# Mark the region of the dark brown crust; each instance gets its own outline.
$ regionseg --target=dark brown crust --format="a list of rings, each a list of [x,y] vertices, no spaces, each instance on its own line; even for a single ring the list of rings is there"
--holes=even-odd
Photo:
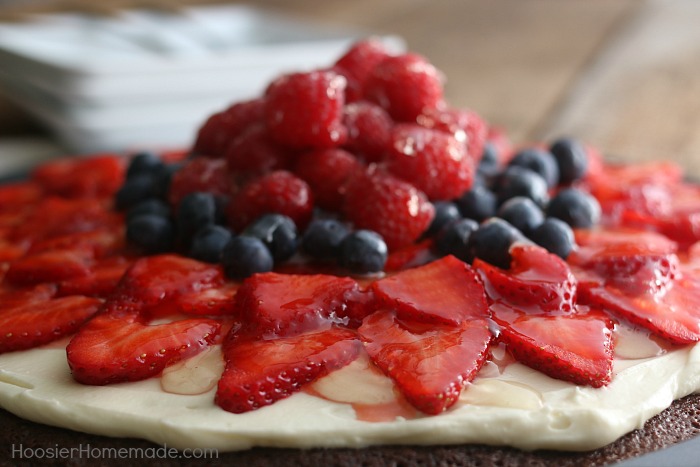
[[[304,450],[282,449],[256,449],[240,452],[220,453],[218,459],[211,460],[163,459],[137,459],[139,465],[165,466],[239,465],[248,467],[267,466],[360,466],[364,467],[403,466],[455,466],[478,467],[496,466],[500,467],[519,466],[536,467],[540,466],[585,467],[606,465],[666,447],[700,434],[700,395],[692,395],[675,402],[671,407],[649,421],[642,430],[637,430],[601,449],[583,453],[548,451],[525,452],[513,449],[474,445],[425,447],[401,446],[378,447],[365,449],[318,449]],[[122,466],[126,460],[67,459],[45,460],[12,458],[13,446],[28,449],[76,448],[88,445],[92,448],[109,448],[130,447],[153,448],[153,444],[143,440],[111,438],[81,433],[38,424],[21,419],[0,409],[0,465],[28,466],[43,465],[87,465]]]

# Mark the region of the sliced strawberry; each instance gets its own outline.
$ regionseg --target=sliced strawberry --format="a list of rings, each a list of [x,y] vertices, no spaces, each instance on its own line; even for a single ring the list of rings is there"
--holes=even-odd
[[[97,261],[90,271],[88,275],[77,277],[62,281],[59,284],[58,296],[75,295],[83,295],[95,297],[106,298],[113,293],[121,279],[133,262],[132,259],[121,256],[114,256]]]
[[[681,345],[700,341],[700,279],[697,272],[681,268],[670,286],[661,292],[645,291],[635,295],[630,295],[629,290],[622,290],[610,284],[606,285],[582,284],[579,295],[581,302],[602,307],[617,317],[638,325],[673,343]]]
[[[427,322],[458,325],[466,320],[488,318],[489,312],[483,285],[471,267],[450,255],[420,267],[406,270],[376,282],[371,286],[381,307],[397,310],[399,318]]]
[[[56,284],[41,284],[30,287],[17,288],[11,287],[6,284],[2,284],[0,291],[0,302],[4,309],[44,302],[55,296],[57,289]]]
[[[591,285],[609,284],[631,295],[638,295],[646,292],[657,293],[665,291],[671,284],[678,270],[678,258],[675,253],[676,243],[656,233],[627,230],[609,230],[576,231],[576,236],[581,245],[569,258],[569,263],[583,270],[576,274]]]
[[[610,318],[598,311],[582,312],[565,315],[537,315],[521,312],[502,304],[496,304],[492,307],[494,315],[493,319],[500,327],[500,340],[505,343],[510,353],[520,362],[554,378],[571,382],[575,384],[600,387],[608,384],[612,378],[613,344],[612,330],[614,325]]]
[[[108,202],[91,198],[79,199],[64,199],[56,197],[47,197],[35,206],[20,225],[15,229],[10,238],[15,240],[22,241],[36,242],[66,235],[82,232],[118,230],[123,227],[123,216],[111,210]]]
[[[33,294],[28,294],[24,303],[17,297],[9,302],[15,302],[9,307],[3,299],[4,306],[0,312],[0,353],[25,349],[36,347],[73,333],[91,316],[96,312],[102,302],[98,299],[81,296],[72,296],[60,298],[52,298],[41,294],[47,292],[49,288],[45,288]]]
[[[385,265],[384,270],[388,272],[395,272],[406,269],[423,265],[435,259],[431,251],[433,244],[433,239],[426,239],[419,242],[397,250],[389,254]]]
[[[47,193],[64,197],[73,198],[110,197],[116,192],[123,183],[126,167],[125,158],[117,155],[105,154],[86,157],[76,157],[64,158],[43,164],[35,169],[31,175],[32,180],[40,184]]]
[[[29,285],[47,282],[55,282],[88,276],[94,259],[92,253],[78,250],[57,250],[53,251],[45,251],[24,256],[12,262],[5,276],[5,280],[14,285]]]
[[[290,336],[313,330],[328,328],[334,323],[347,322],[345,318],[349,300],[359,292],[359,285],[351,278],[319,274],[313,275],[301,275],[270,273],[254,274],[244,281],[236,295],[236,307],[238,311],[254,329],[257,336]]]
[[[221,286],[201,291],[196,291],[183,294],[175,300],[175,305],[183,312],[187,314],[197,315],[218,316],[231,315],[235,314],[235,296],[241,284],[230,282]]]
[[[502,301],[522,309],[532,308],[536,312],[545,311],[552,312],[569,313],[573,311],[577,287],[577,282],[567,264],[559,257],[538,246],[530,245],[515,245],[510,251],[512,259],[510,270],[503,270],[477,258],[474,262],[474,268],[480,272],[484,281],[487,294],[492,301]]]
[[[464,386],[473,379],[486,360],[488,347],[492,338],[487,319],[476,319],[464,321],[458,326],[438,325],[401,321],[393,310],[381,310],[366,318],[358,330],[372,361],[388,376],[394,381],[401,392],[414,407],[427,414],[438,414],[452,406],[457,400]]]
[[[109,230],[102,229],[90,231],[70,233],[53,237],[43,240],[35,242],[30,249],[30,253],[59,250],[79,250],[92,253],[95,257],[102,257],[111,254],[124,251],[126,247],[124,231],[120,228],[114,228]]]
[[[241,413],[257,409],[289,396],[298,391],[305,385],[325,375],[350,363],[357,358],[363,347],[355,332],[339,328],[331,328],[326,330],[289,337],[265,340],[255,340],[243,337],[235,339],[225,345],[226,368],[219,382],[216,397],[216,404],[229,412]]]
[[[68,363],[75,380],[83,384],[102,385],[126,381],[137,381],[157,375],[168,365],[195,355],[214,342],[221,326],[219,322],[208,319],[190,319],[163,324],[149,325],[142,312],[140,304],[119,298],[107,302],[101,312],[88,322],[82,326],[66,348]]]
[[[223,285],[225,279],[221,267],[175,255],[167,254],[142,258],[135,262],[125,275],[119,286],[117,293],[121,296],[147,305],[153,305],[192,292],[205,290]]]
[[[27,205],[37,203],[41,198],[43,191],[39,183],[28,181],[21,182],[12,183],[0,185],[0,213],[15,212],[22,209]]]

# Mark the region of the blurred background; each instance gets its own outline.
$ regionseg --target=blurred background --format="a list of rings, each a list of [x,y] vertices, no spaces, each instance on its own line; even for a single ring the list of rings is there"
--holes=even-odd
[[[446,75],[446,97],[453,106],[474,109],[493,125],[502,127],[517,145],[569,134],[598,147],[611,158],[637,160],[665,159],[677,161],[696,177],[700,175],[700,1],[696,0],[453,0],[369,0],[147,1],[92,1],[0,0],[0,173],[12,171],[59,154],[132,149],[143,146],[184,147],[192,143],[197,128],[209,114],[238,100],[259,94],[271,77],[282,72],[331,64],[354,39],[376,34],[397,50],[407,49],[424,55]]]

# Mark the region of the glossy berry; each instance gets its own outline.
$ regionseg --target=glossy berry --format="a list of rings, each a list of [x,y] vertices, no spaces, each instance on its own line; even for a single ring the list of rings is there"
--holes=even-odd
[[[147,214],[153,214],[162,217],[170,217],[172,213],[169,205],[165,201],[155,198],[150,198],[140,202],[129,209],[126,214],[126,220],[129,220],[140,215]]]
[[[367,79],[365,86],[365,97],[383,107],[396,121],[415,122],[417,117],[426,109],[437,108],[444,104],[443,97],[442,77],[440,72],[424,58],[418,55],[410,53],[386,58],[374,67]]]
[[[264,104],[263,99],[253,99],[253,100],[236,103],[223,111],[211,115],[199,129],[193,148],[193,152],[198,155],[216,158],[223,156],[230,144],[251,125],[262,122]]]
[[[191,246],[189,252],[189,256],[200,261],[211,263],[218,263],[221,261],[223,249],[231,239],[232,235],[231,231],[221,226],[215,225],[209,225],[202,228],[196,232],[192,239]]]
[[[296,251],[298,244],[298,236],[295,223],[289,217],[279,214],[274,213],[263,215],[248,226],[242,233],[242,235],[257,238],[262,241],[271,253],[275,262],[282,262],[290,258]]]
[[[463,217],[475,220],[479,222],[495,215],[497,209],[498,201],[496,195],[485,186],[481,184],[477,184],[463,194],[456,202]]]
[[[379,40],[371,39],[367,39],[356,43],[341,57],[335,63],[334,69],[346,77],[348,82],[346,94],[348,102],[354,102],[362,98],[365,83],[372,70],[382,61],[390,55],[385,46]]]
[[[387,112],[377,104],[366,101],[358,101],[345,106],[343,117],[343,123],[347,129],[347,140],[344,146],[366,162],[378,162],[382,160],[390,143],[393,121]]]
[[[129,220],[126,225],[126,236],[128,243],[134,246],[147,254],[161,253],[169,251],[173,248],[175,237],[175,230],[173,224],[168,218],[152,214],[142,214]]]
[[[228,172],[243,178],[258,176],[270,171],[289,168],[292,158],[289,150],[274,142],[270,136],[264,124],[256,123],[249,126],[229,144],[224,153],[227,164]]]
[[[148,173],[155,173],[161,170],[165,164],[161,160],[156,154],[149,152],[142,152],[134,155],[130,161],[126,174],[127,179],[139,174]]]
[[[467,152],[473,160],[478,161],[483,152],[488,132],[486,122],[474,111],[467,109],[461,109],[443,108],[443,106],[439,106],[434,108],[426,108],[417,118],[418,124],[427,128],[433,129],[450,134],[462,143],[466,145]]]
[[[589,228],[596,225],[600,221],[601,209],[599,202],[593,196],[586,192],[575,188],[567,188],[560,191],[550,202],[547,208],[547,215],[553,217],[560,219],[574,228]]]
[[[276,213],[284,215],[292,219],[299,229],[305,228],[312,216],[314,204],[313,192],[307,183],[295,175],[287,171],[274,171],[252,180],[242,187],[232,198],[227,208],[227,216],[230,224],[236,231],[240,231],[253,221],[265,214]]]
[[[347,235],[341,243],[339,249],[339,265],[353,273],[362,274],[382,271],[386,262],[388,255],[388,249],[386,244],[380,235],[375,232],[367,230],[357,230]]]
[[[360,162],[350,153],[341,149],[321,149],[302,154],[297,160],[294,173],[308,184],[313,192],[315,204],[324,209],[332,211],[337,211],[341,209],[344,198],[346,181],[361,167]]]
[[[519,196],[507,200],[498,210],[497,215],[499,218],[504,219],[527,236],[544,221],[545,216],[541,208],[534,203],[530,198]]]
[[[510,166],[517,166],[526,168],[531,170],[543,177],[550,189],[559,183],[559,167],[553,155],[547,150],[536,148],[527,148],[516,153],[509,163]]]
[[[575,242],[573,231],[569,225],[558,219],[549,217],[530,234],[530,238],[536,243],[546,249],[550,252],[564,259],[566,259],[574,248]]]
[[[319,70],[306,73],[296,73],[283,76],[272,82],[266,91],[265,98],[264,118],[270,135],[280,144],[294,148],[314,148],[333,147],[342,144],[346,138],[346,131],[342,124],[342,117],[346,80],[343,76],[328,70]]]
[[[462,218],[462,216],[459,209],[455,203],[448,201],[439,201],[434,203],[435,213],[433,220],[423,236],[427,237],[431,237],[435,235],[447,225]]]
[[[272,270],[274,263],[272,255],[268,249],[260,239],[252,237],[242,236],[236,236],[231,239],[224,248],[222,252],[221,262],[227,277],[240,280],[250,276],[256,273],[268,272]]]
[[[476,231],[471,234],[469,247],[471,258],[478,258],[502,269],[509,269],[511,260],[509,249],[514,242],[522,238],[522,234],[514,227],[504,220],[497,218],[493,218],[482,223]]]
[[[195,233],[206,226],[215,224],[217,217],[217,204],[214,196],[210,193],[194,192],[183,197],[178,207],[176,216],[179,236],[185,246],[189,246]]]
[[[219,196],[227,196],[231,193],[232,185],[231,178],[228,172],[225,159],[215,159],[204,157],[196,157],[185,162],[179,170],[172,175],[167,199],[173,207],[178,206],[182,198],[190,193],[197,192],[207,192]]]
[[[390,250],[395,250],[409,245],[418,239],[429,226],[434,216],[434,208],[423,193],[412,185],[391,175],[374,168],[370,168],[355,175],[348,183],[345,197],[344,210],[345,217],[358,229],[365,229],[375,231],[383,238]]]
[[[518,196],[522,196],[530,198],[539,206],[545,206],[548,200],[548,188],[545,179],[537,173],[529,169],[518,166],[510,166],[499,176],[496,185],[496,193],[500,204],[511,198]]]
[[[302,236],[301,245],[302,251],[311,257],[322,260],[327,259],[337,258],[339,252],[339,248],[341,243],[349,233],[349,229],[342,223],[333,219],[316,219],[311,222]]]
[[[560,138],[553,142],[550,149],[558,165],[560,174],[560,184],[568,184],[582,178],[586,173],[588,169],[588,156],[585,147],[577,140],[570,138]]]
[[[479,228],[479,224],[473,219],[461,219],[445,225],[436,236],[434,246],[437,253],[441,255],[452,255],[465,262],[471,262],[473,259],[470,249],[470,239],[472,234]]]
[[[399,124],[392,129],[390,145],[385,158],[388,170],[400,178],[407,181],[422,191],[432,200],[447,200],[456,198],[471,186],[475,169],[474,159],[466,152],[466,147],[453,136],[444,132],[426,128],[413,124]]]

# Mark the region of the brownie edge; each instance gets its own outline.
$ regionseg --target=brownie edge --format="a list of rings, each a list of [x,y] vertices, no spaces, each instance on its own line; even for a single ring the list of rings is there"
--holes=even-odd
[[[220,452],[216,458],[187,459],[174,456],[163,458],[164,449],[156,453],[158,458],[134,459],[138,465],[165,466],[243,465],[247,467],[270,466],[361,466],[365,467],[396,466],[428,466],[503,467],[518,466],[537,467],[542,466],[583,467],[608,465],[657,450],[688,439],[700,434],[700,395],[692,395],[676,401],[666,410],[649,420],[641,430],[636,430],[603,448],[580,453],[543,450],[528,452],[510,448],[479,445],[419,446],[384,446],[361,449],[311,449],[307,450],[262,448],[236,452]],[[79,466],[86,465],[112,466],[123,465],[125,459],[107,458],[90,458],[86,456],[50,458],[50,450],[61,448],[82,448],[97,449],[142,448],[153,452],[158,446],[145,440],[103,437],[39,424],[22,419],[4,410],[0,410],[0,466],[15,466]],[[26,453],[35,456],[22,458],[20,448]]]

